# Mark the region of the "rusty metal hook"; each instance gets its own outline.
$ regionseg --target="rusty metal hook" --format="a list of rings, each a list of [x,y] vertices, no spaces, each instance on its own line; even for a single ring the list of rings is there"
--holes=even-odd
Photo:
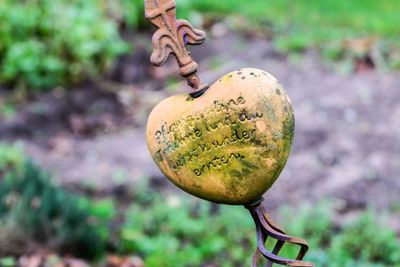
[[[303,261],[302,260],[308,249],[308,243],[303,239],[286,235],[282,227],[272,220],[272,219],[261,204],[262,199],[254,203],[245,206],[250,212],[256,226],[257,244],[257,248],[253,256],[252,263],[252,267],[256,267],[259,259],[261,255],[268,260],[265,267],[270,267],[274,264],[297,267],[314,267],[314,263]],[[285,258],[278,255],[286,242],[300,246],[299,252],[295,260]],[[265,246],[266,239],[270,237],[277,241],[271,253]]]

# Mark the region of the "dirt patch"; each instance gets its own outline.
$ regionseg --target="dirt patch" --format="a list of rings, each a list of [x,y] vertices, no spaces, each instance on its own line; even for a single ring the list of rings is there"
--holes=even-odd
[[[117,99],[115,94],[101,90],[91,85],[87,85],[78,88],[74,88],[68,91],[62,90],[56,90],[38,97],[24,105],[17,106],[18,112],[12,119],[2,121],[0,124],[0,139],[19,139],[34,140],[41,141],[63,132],[68,132],[75,135],[85,136],[89,136],[93,135],[95,131],[109,131],[121,123],[119,119],[123,114],[123,110]]]

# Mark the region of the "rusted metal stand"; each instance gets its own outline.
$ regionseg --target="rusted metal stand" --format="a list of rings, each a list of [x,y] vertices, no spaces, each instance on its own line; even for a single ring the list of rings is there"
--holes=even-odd
[[[201,45],[205,40],[205,32],[194,28],[188,21],[180,19],[176,20],[176,4],[174,0],[144,0],[145,6],[145,15],[148,20],[158,28],[154,35],[152,40],[153,46],[153,52],[151,56],[151,62],[156,66],[160,66],[164,64],[171,53],[176,58],[179,67],[180,75],[186,79],[188,84],[191,88],[190,95],[194,98],[199,97],[208,89],[208,85],[201,82],[197,73],[198,65],[192,58],[190,54],[186,49],[186,45]],[[274,264],[289,266],[304,267],[313,267],[313,263],[301,261],[308,249],[308,245],[306,241],[302,239],[286,235],[283,229],[272,220],[261,205],[262,199],[246,207],[250,212],[256,224],[257,242],[258,247],[253,256],[252,266],[256,267],[261,255],[267,259],[266,267],[270,267]],[[300,250],[295,260],[284,258],[278,255],[285,243],[291,243],[300,246]],[[272,238],[277,241],[271,253],[265,246],[266,238]]]
[[[250,212],[251,216],[252,216],[256,226],[257,244],[257,248],[253,256],[252,263],[252,267],[257,267],[257,265],[261,255],[267,259],[266,267],[270,267],[274,264],[289,266],[304,267],[314,267],[314,264],[302,260],[308,249],[308,243],[303,239],[286,235],[282,227],[272,220],[270,216],[262,205],[263,198],[252,204],[245,206]],[[284,258],[278,255],[285,243],[297,244],[300,248],[299,252],[295,260]],[[272,238],[276,240],[276,244],[271,252],[264,246],[268,238]]]

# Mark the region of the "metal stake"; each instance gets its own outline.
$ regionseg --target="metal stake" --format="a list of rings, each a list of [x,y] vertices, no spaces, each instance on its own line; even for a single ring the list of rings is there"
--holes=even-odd
[[[271,216],[266,211],[261,203],[263,199],[260,200],[252,204],[244,206],[250,211],[251,216],[252,216],[256,226],[257,244],[257,248],[253,256],[252,263],[252,267],[257,267],[257,264],[261,255],[267,259],[266,267],[271,267],[274,263],[280,265],[302,267],[315,267],[311,262],[302,261],[308,249],[308,243],[303,239],[286,235],[282,227],[272,220]],[[295,260],[284,258],[278,255],[286,242],[300,246],[299,252]],[[277,241],[271,253],[265,246],[265,243],[269,237]]]

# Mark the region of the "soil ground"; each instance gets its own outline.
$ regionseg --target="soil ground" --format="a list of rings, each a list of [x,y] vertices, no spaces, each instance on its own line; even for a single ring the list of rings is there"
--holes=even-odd
[[[282,204],[295,205],[305,199],[314,202],[333,197],[344,212],[363,209],[370,204],[382,209],[399,208],[400,188],[400,74],[396,72],[384,72],[367,68],[360,72],[344,75],[327,69],[322,59],[312,52],[307,52],[298,60],[294,61],[276,52],[269,41],[255,37],[228,32],[223,32],[209,38],[203,46],[190,49],[197,58],[200,66],[200,76],[203,81],[211,83],[228,71],[249,66],[264,69],[279,79],[286,89],[293,103],[296,117],[296,133],[292,153],[280,178],[267,194],[265,203],[271,210]],[[136,49],[134,55],[122,58],[110,80],[86,84],[68,91],[58,90],[41,96],[18,108],[18,112],[13,119],[0,121],[0,138],[9,141],[21,141],[25,146],[27,153],[36,161],[54,173],[62,184],[83,184],[107,189],[119,185],[134,186],[137,181],[149,176],[174,191],[174,186],[166,181],[157,169],[147,151],[144,132],[147,114],[155,104],[168,95],[179,93],[187,89],[183,82],[175,84],[177,69],[173,59],[164,67],[157,69],[151,67],[148,59],[150,55],[148,48],[150,35],[131,37]]]

